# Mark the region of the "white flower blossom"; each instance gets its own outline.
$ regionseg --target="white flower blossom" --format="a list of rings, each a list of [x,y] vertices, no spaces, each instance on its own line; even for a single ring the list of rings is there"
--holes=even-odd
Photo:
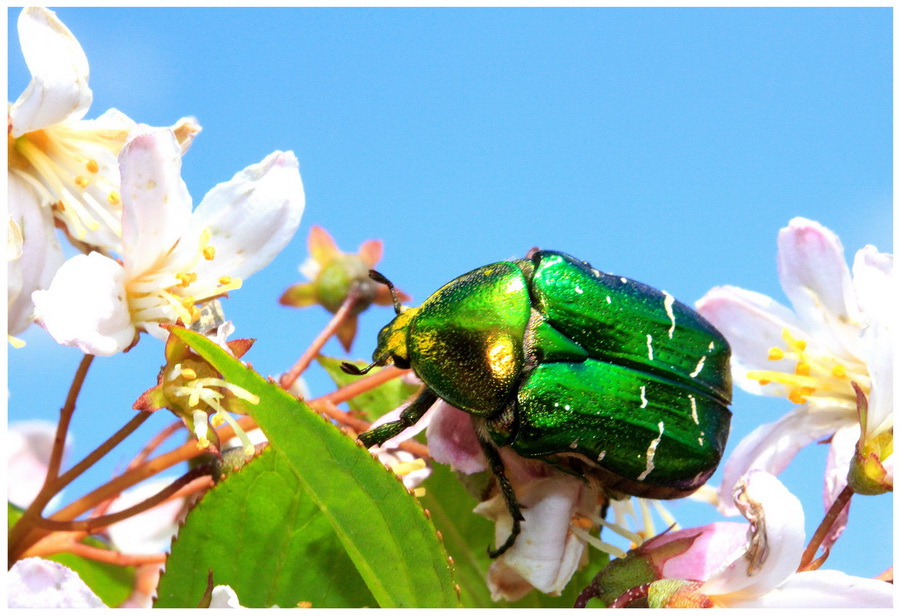
[[[136,126],[135,122],[117,110],[111,109],[94,120],[82,120],[92,103],[92,93],[88,85],[89,73],[88,61],[78,41],[52,11],[39,7],[26,7],[20,14],[18,21],[19,41],[32,78],[28,87],[8,110],[8,167],[9,199],[21,213],[31,208],[44,208],[56,218],[76,245],[105,252],[117,251],[121,243],[121,207],[119,170],[116,158],[130,133]],[[185,152],[200,129],[193,118],[182,118],[173,127]]]
[[[200,316],[198,305],[240,288],[243,279],[267,265],[294,236],[304,208],[305,198],[295,156],[289,152],[276,152],[236,174],[234,178],[213,188],[193,212],[191,198],[181,177],[181,149],[172,130],[146,127],[134,133],[120,154],[122,182],[122,249],[120,262],[98,253],[73,257],[61,267],[47,290],[33,293],[36,318],[59,343],[96,355],[110,355],[128,348],[141,330],[165,341],[169,333],[159,326],[180,321],[188,326]]]
[[[860,420],[852,381],[868,396],[869,408],[862,444],[885,438],[892,442],[892,331],[897,312],[892,257],[868,245],[856,254],[851,276],[839,238],[817,222],[795,217],[778,235],[778,268],[781,285],[793,305],[794,311],[761,294],[730,286],[714,288],[696,304],[699,312],[721,330],[733,348],[733,372],[736,383],[751,393],[786,397],[798,406],[777,421],[759,426],[737,446],[724,468],[724,476],[719,492],[720,510],[731,515],[737,512],[729,496],[737,480],[751,468],[762,468],[778,475],[803,446],[834,434],[831,447],[853,447],[860,436]],[[848,464],[853,457],[853,451],[832,452],[825,501],[827,508],[847,483]],[[888,447],[881,462],[893,469]]]

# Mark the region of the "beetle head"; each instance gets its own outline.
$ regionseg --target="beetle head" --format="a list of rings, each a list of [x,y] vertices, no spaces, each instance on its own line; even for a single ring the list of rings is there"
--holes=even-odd
[[[409,368],[409,358],[407,346],[407,331],[410,320],[418,309],[412,308],[406,308],[399,312],[395,318],[381,330],[378,336],[378,343],[372,359],[377,365],[382,365],[390,359],[398,368]]]

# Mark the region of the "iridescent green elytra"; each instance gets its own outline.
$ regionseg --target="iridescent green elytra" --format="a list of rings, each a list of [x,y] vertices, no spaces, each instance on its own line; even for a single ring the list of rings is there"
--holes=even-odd
[[[603,273],[566,254],[538,250],[530,258],[482,266],[446,284],[417,308],[398,309],[398,316],[380,332],[373,366],[391,361],[400,367],[411,367],[427,386],[425,392],[396,420],[359,436],[365,445],[380,444],[416,422],[437,397],[470,414],[515,522],[512,537],[492,555],[499,555],[514,543],[521,514],[496,448],[507,446],[523,457],[540,459],[564,471],[598,482],[609,493],[668,499],[688,495],[704,483],[717,468],[729,431],[731,386],[728,343],[710,323],[669,294],[628,279]]]

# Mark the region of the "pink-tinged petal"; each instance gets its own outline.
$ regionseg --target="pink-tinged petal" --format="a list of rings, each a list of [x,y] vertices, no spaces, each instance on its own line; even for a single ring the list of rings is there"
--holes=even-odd
[[[61,564],[39,558],[28,558],[15,562],[6,578],[7,585],[8,607],[13,608],[99,608],[106,607],[99,598],[82,580],[77,573]]]
[[[51,453],[56,433],[56,424],[41,420],[33,420],[11,423],[7,435],[7,479],[8,501],[19,507],[24,508],[31,504],[43,485],[47,472]],[[64,461],[71,451],[72,445],[71,434],[68,433],[63,453]],[[47,509],[51,510],[56,506],[52,500]]]
[[[799,565],[805,541],[803,508],[798,499],[786,489],[776,477],[764,471],[755,470],[749,472],[735,491],[735,499],[744,505],[743,513],[756,527],[762,543],[757,551],[752,550],[750,530],[747,545],[737,550],[724,564],[720,570],[709,577],[700,590],[718,603],[727,604],[732,597],[760,596],[778,586],[792,574]]]
[[[722,483],[719,488],[719,511],[726,515],[735,515],[739,512],[732,502],[731,493],[740,478],[752,469],[761,469],[776,475],[783,471],[800,449],[817,440],[832,434],[838,429],[851,423],[852,418],[848,410],[840,408],[826,408],[811,410],[809,404],[794,409],[775,422],[761,425],[755,429],[739,443],[724,466]]]
[[[866,608],[893,608],[893,584],[880,580],[857,577],[833,570],[818,570],[793,574],[779,587],[761,596],[737,597],[728,602],[727,607],[740,608],[843,608],[847,609]]]
[[[80,45],[70,31],[56,16],[54,12],[40,7],[26,7],[20,14],[18,21],[18,31],[21,48],[32,77],[30,85],[8,111],[12,127],[11,136],[18,137],[29,132],[45,128],[67,121],[77,120],[84,116],[91,104],[92,94],[88,86],[89,68],[87,59]]]
[[[191,228],[184,236],[188,238],[197,237],[204,229],[212,233],[211,244],[215,250],[215,259],[199,262],[196,271],[201,278],[214,279],[225,275],[233,277],[246,278],[267,265],[292,239],[298,227],[305,205],[305,196],[296,158],[292,152],[275,152],[259,163],[248,167],[235,175],[232,180],[218,185],[209,191],[197,208],[191,220]]]
[[[488,583],[494,598],[505,597],[502,583],[510,578],[504,567],[512,569],[541,592],[557,595],[561,592],[577,568],[584,550],[584,543],[568,530],[570,523],[578,508],[590,508],[590,497],[596,498],[596,494],[589,491],[581,481],[570,477],[557,475],[532,481],[516,489],[525,519],[521,527],[521,533],[512,547],[499,558],[503,565],[492,566],[488,574]],[[495,540],[498,546],[507,540],[512,528],[512,521],[501,494],[479,504],[473,511],[495,521]]]
[[[746,523],[730,522],[716,522],[702,527],[682,529],[665,533],[645,542],[640,551],[653,550],[662,545],[687,537],[696,537],[688,550],[666,560],[662,568],[662,577],[674,579],[695,580],[705,580],[720,567],[723,562],[746,543],[748,526]]]
[[[124,269],[116,261],[94,252],[89,255],[78,255],[68,260],[60,267],[48,289],[33,293],[36,319],[60,345],[77,347],[84,352],[95,355],[108,356],[125,349],[133,342],[136,332],[130,318],[124,285],[125,275]]]
[[[846,486],[851,461],[855,454],[860,432],[858,424],[849,424],[833,434],[826,465],[823,495],[824,512],[828,511],[837,497]],[[822,549],[829,549],[846,528],[849,514],[850,503],[848,503],[833,524],[829,533],[822,542]]]
[[[367,240],[360,246],[359,255],[370,268],[374,268],[381,259],[383,255],[383,242],[380,240]]]
[[[783,348],[785,344],[783,333],[787,328],[796,338],[805,338],[798,320],[789,309],[765,295],[732,286],[721,286],[712,289],[696,303],[697,311],[708,320],[725,336],[732,348],[732,372],[736,382],[741,388],[751,393],[774,396],[784,396],[787,392],[783,385],[776,383],[761,386],[758,381],[746,378],[749,370],[771,370],[792,373],[797,362],[787,359],[769,360],[769,351],[774,347]]]
[[[440,400],[436,405],[426,432],[429,451],[433,459],[437,462],[451,466],[454,470],[467,474],[475,473],[487,470],[487,462],[478,440],[470,415]]]
[[[121,176],[122,220],[122,240],[125,266],[132,277],[158,266],[160,259],[171,250],[183,233],[191,216],[192,204],[191,198],[181,177],[181,148],[173,132],[167,128],[141,127],[133,133],[119,155]],[[196,245],[190,248],[196,252]]]
[[[38,197],[31,187],[15,173],[8,173],[8,211],[11,221],[16,225],[21,241],[20,252],[17,258],[8,261],[8,335],[16,335],[25,330],[33,321],[34,305],[31,296],[34,291],[47,288],[64,260],[49,209],[41,206]]]
[[[856,351],[856,328],[853,324],[859,316],[849,269],[845,259],[843,247],[837,235],[817,222],[802,218],[793,218],[787,227],[780,230],[778,238],[778,269],[781,285],[806,329],[816,335],[817,339],[828,345],[831,352],[843,356]]]
[[[865,357],[871,382],[871,390],[868,401],[867,438],[893,428],[893,333],[896,328],[898,299],[896,282],[893,273],[893,255],[878,252],[873,246],[867,246],[857,252],[853,266],[853,273],[857,299],[863,322],[861,337],[861,350]]]
[[[166,502],[147,511],[109,526],[107,530],[113,545],[121,552],[132,554],[148,554],[168,552],[171,542],[178,529],[178,521],[183,509],[184,499],[178,498]],[[109,508],[110,514],[125,510],[155,495],[170,485],[177,477],[155,479],[122,493]]]

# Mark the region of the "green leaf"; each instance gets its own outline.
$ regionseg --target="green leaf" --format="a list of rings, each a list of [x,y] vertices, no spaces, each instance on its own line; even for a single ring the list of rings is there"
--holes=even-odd
[[[157,607],[195,606],[205,590],[208,569],[213,568],[214,585],[227,584],[235,590],[244,607],[295,607],[299,601],[307,601],[315,607],[352,607],[375,606],[376,602],[348,556],[332,526],[316,504],[300,486],[300,481],[282,453],[270,448],[239,471],[221,482],[201,500],[188,516],[173,545],[158,591]]]
[[[121,566],[89,559],[69,553],[59,553],[42,558],[59,563],[75,571],[85,583],[107,606],[116,607],[128,598],[135,586],[135,568]],[[10,528],[21,518],[24,510],[8,502],[8,527]],[[95,547],[109,549],[110,545],[94,537],[87,537],[80,542]]]
[[[363,419],[371,422],[404,403],[420,389],[420,385],[412,385],[405,383],[402,379],[398,378],[389,381],[376,388],[349,400],[348,404],[351,410],[360,413]],[[322,356],[318,356],[317,361],[322,366],[338,387],[348,385],[361,377],[347,374],[339,367],[345,360]],[[354,365],[361,368],[365,366],[365,362],[357,361],[350,361]],[[368,374],[374,374],[383,368],[375,367],[370,370]]]
[[[246,367],[203,336],[177,327],[173,332],[213,365],[226,380],[259,396],[259,404],[246,406],[267,437],[271,447],[297,479],[297,491],[313,502],[330,526],[378,604],[383,607],[448,607],[458,605],[458,600],[446,553],[430,520],[398,479],[369,453],[300,401]],[[310,551],[303,560],[306,567],[330,567],[329,561]],[[245,563],[244,576],[255,577],[253,563]],[[216,533],[216,540],[234,542],[240,538]],[[283,525],[283,519],[267,520],[273,526]],[[285,546],[273,545],[272,550],[283,550]],[[227,481],[231,481],[243,474],[243,470]],[[209,562],[215,574],[217,563]]]

